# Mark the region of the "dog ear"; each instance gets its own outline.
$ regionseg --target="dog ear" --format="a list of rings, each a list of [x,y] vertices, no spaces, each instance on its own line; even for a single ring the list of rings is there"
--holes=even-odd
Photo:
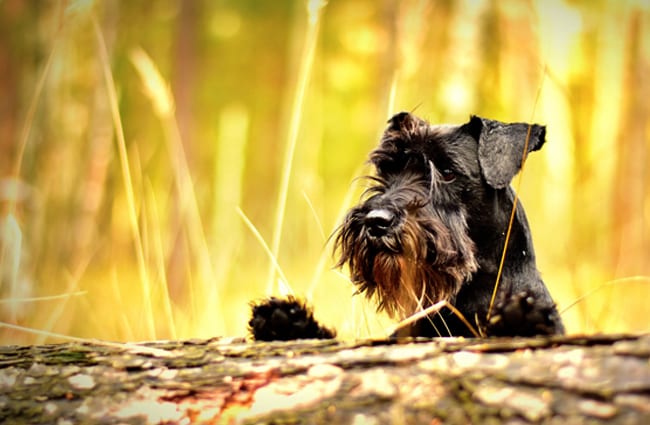
[[[488,184],[494,188],[498,189],[506,187],[521,168],[525,148],[526,156],[533,151],[539,150],[545,142],[546,127],[540,125],[523,123],[505,123],[476,116],[471,116],[470,122],[463,127],[478,141],[478,157],[482,174]]]
[[[400,131],[413,132],[417,127],[428,124],[423,120],[408,112],[401,112],[394,115],[387,121],[388,125],[387,131],[395,131],[402,132]]]

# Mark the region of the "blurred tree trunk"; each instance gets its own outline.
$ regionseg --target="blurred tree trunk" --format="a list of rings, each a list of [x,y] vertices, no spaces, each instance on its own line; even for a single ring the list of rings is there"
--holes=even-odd
[[[647,38],[650,33],[643,23],[642,11],[633,10],[628,27],[625,73],[622,90],[623,94],[622,114],[618,144],[619,148],[614,191],[615,189],[612,215],[614,220],[613,227],[614,240],[612,257],[617,276],[632,276],[650,273],[650,266],[646,257],[637,253],[650,253],[650,235],[648,231],[648,206],[646,202],[650,188],[650,174],[648,170],[650,122],[650,107],[648,101],[650,97],[650,65],[644,57],[642,48],[649,49]]]
[[[398,3],[390,0],[386,0],[381,3],[381,11],[380,16],[382,27],[386,29],[387,35],[387,45],[382,56],[380,66],[380,76],[381,82],[380,86],[385,88],[385,93],[382,93],[382,98],[385,99],[385,104],[390,108],[394,108],[396,105],[390,105],[391,99],[391,93],[394,88],[393,85],[397,84],[397,80],[400,66],[397,58],[400,52],[398,41],[399,40],[398,27],[398,20],[399,16]],[[394,113],[399,112],[390,110],[388,113]]]
[[[15,160],[16,148],[20,130],[19,124],[22,118],[26,108],[20,82],[26,75],[34,75],[39,64],[33,65],[34,52],[32,43],[16,38],[13,33],[18,28],[26,26],[37,14],[37,7],[28,2],[15,1],[0,2],[0,91],[2,95],[0,99],[0,179],[9,176],[12,172]]]
[[[114,138],[114,127],[111,115],[106,86],[101,84],[95,84],[90,88],[89,115],[86,157],[79,161],[80,176],[77,203],[79,207],[76,213],[77,217],[72,220],[72,230],[75,237],[71,244],[71,270],[75,273],[86,266],[89,256],[93,252],[92,245],[100,236],[97,230],[106,228],[106,217],[102,217],[102,207],[106,193],[107,185],[108,168],[112,157]],[[101,16],[102,21],[101,26],[109,58],[113,56],[117,25],[120,16],[119,3],[115,2],[108,2],[103,5]],[[97,79],[102,75],[100,59],[97,57],[91,62]]]
[[[0,102],[0,153],[0,178],[3,178],[10,174],[14,161],[16,141],[19,138],[16,130],[19,110],[18,105],[20,105],[18,93],[19,85],[16,76],[18,70],[15,64],[12,50],[13,50],[10,42],[11,38],[8,33],[12,27],[6,23],[8,13],[6,10],[10,1],[0,5],[2,12],[0,12],[0,92],[2,95]]]
[[[595,180],[591,151],[594,147],[591,142],[593,117],[595,111],[594,98],[596,86],[596,68],[591,65],[596,62],[598,49],[596,43],[599,32],[597,25],[591,21],[585,20],[585,28],[576,36],[577,42],[571,50],[570,66],[566,82],[566,90],[570,116],[570,127],[573,144],[573,159],[572,179],[567,187],[572,205],[568,212],[568,219],[570,224],[567,228],[569,242],[572,250],[582,255],[568,255],[565,259],[573,273],[577,275],[586,258],[598,258],[598,246],[591,237],[584,237],[592,234],[594,227],[598,227],[603,221],[602,214],[594,211],[595,207],[593,201]],[[575,279],[576,297],[585,293],[592,287],[593,282]],[[588,318],[593,314],[586,303],[578,303],[575,308],[581,311],[581,317]],[[611,236],[606,234],[599,237],[608,238]],[[588,13],[582,10],[583,16]]]
[[[192,147],[197,145],[193,135],[194,124],[192,107],[196,75],[196,56],[198,3],[191,0],[182,0],[178,3],[180,8],[177,20],[173,69],[173,78],[172,87],[175,103],[175,116],[178,127],[180,139],[190,170],[193,170],[194,151]],[[188,271],[192,266],[192,256],[186,233],[187,229],[184,225],[183,208],[180,201],[183,195],[174,190],[174,197],[176,201],[172,204],[176,207],[172,214],[171,234],[175,236],[175,241],[172,246],[167,265],[167,281],[171,298],[175,301],[181,301],[187,292]]]

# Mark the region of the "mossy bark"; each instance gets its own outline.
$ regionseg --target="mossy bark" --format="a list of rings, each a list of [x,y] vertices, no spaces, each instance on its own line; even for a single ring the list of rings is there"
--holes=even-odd
[[[0,423],[100,423],[104,424],[123,423],[305,424],[320,423],[359,424],[437,424],[612,423],[631,424],[650,423],[650,335],[636,336],[604,336],[482,340],[448,339],[391,342],[383,341],[336,342],[331,340],[260,343],[221,339],[160,342],[125,345],[97,343],[73,343],[37,346],[0,346]]]

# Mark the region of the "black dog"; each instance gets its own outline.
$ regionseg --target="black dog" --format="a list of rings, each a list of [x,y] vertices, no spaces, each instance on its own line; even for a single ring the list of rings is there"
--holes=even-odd
[[[509,185],[528,153],[540,149],[546,140],[544,126],[521,123],[508,124],[473,116],[467,124],[433,126],[405,111],[392,117],[378,148],[371,153],[370,160],[376,170],[362,202],[350,210],[336,236],[335,246],[340,255],[338,266],[348,265],[353,283],[358,286],[358,292],[377,299],[379,310],[385,310],[390,317],[402,320],[443,299],[451,306],[397,330],[395,336],[526,336],[563,333],[564,329],[556,308],[538,272],[528,223],[521,203],[515,207],[515,194]],[[305,306],[293,299],[285,300],[273,298],[253,307],[253,316],[249,324],[255,339],[291,339],[299,337],[333,337],[306,330],[318,327],[309,311],[300,311]],[[499,272],[502,255],[506,241],[508,245],[501,273]],[[490,306],[499,275],[496,301],[490,312]],[[291,321],[292,316],[309,318],[304,321]],[[512,225],[508,231],[513,210]]]

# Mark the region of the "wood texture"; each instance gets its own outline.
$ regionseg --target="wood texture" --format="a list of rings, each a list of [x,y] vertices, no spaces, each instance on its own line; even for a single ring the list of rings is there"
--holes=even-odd
[[[230,339],[193,340],[122,345],[102,343],[72,343],[37,346],[0,346],[0,423],[112,424],[171,423],[245,424],[250,423],[296,424],[319,423],[358,424],[457,424],[524,423],[575,424],[591,423],[638,424],[650,423],[650,336],[604,336],[482,340],[450,339],[393,342],[381,341],[342,342],[334,341],[299,341],[276,343],[253,343]]]

